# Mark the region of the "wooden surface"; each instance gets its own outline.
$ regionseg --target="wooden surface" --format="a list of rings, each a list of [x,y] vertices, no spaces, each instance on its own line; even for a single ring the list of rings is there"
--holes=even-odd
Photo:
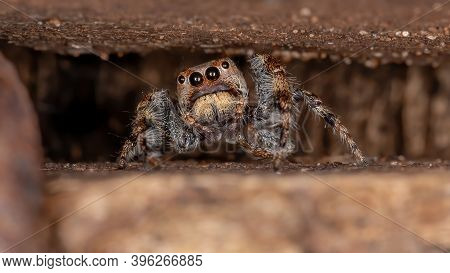
[[[316,1],[312,0],[292,1],[245,1],[233,0],[225,2],[196,0],[182,1],[96,0],[62,1],[56,0],[7,0],[8,5],[0,4],[0,38],[17,45],[30,47],[41,50],[50,50],[66,54],[95,53],[105,57],[112,53],[144,53],[158,49],[190,49],[210,52],[223,51],[245,53],[247,49],[263,51],[289,50],[291,55],[298,58],[325,57],[357,59],[371,63],[402,62],[434,63],[440,61],[442,56],[448,56],[450,47],[450,6],[424,0],[404,1],[338,1]]]
[[[46,210],[50,222],[70,215],[50,228],[53,239],[51,249],[57,251],[80,252],[88,251],[173,252],[391,252],[438,252],[450,249],[450,169],[442,165],[406,167],[400,163],[388,163],[385,170],[361,169],[349,170],[347,166],[331,166],[323,169],[305,168],[279,175],[271,173],[270,169],[256,169],[260,165],[222,164],[222,168],[193,164],[189,172],[170,170],[184,163],[175,162],[167,169],[146,173],[134,170],[116,171],[113,164],[102,168],[95,165],[70,165],[56,169],[47,167],[48,182],[46,186]]]

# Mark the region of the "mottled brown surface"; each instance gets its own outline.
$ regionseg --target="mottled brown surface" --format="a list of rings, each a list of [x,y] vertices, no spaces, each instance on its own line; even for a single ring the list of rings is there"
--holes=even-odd
[[[296,57],[306,58],[316,54],[316,58],[329,56],[335,58],[348,57],[366,61],[371,65],[387,62],[414,62],[439,63],[442,55],[448,56],[450,45],[450,8],[448,4],[440,7],[438,2],[422,0],[374,1],[367,0],[355,2],[351,0],[335,1],[330,0],[324,1],[305,0],[301,1],[245,1],[233,0],[224,2],[196,0],[183,1],[95,0],[62,1],[56,0],[6,0],[21,12],[0,3],[0,37],[14,44],[72,54],[95,52],[106,58],[108,53],[133,52],[143,53],[157,49],[167,49],[180,48],[211,51],[221,51],[227,49],[229,53],[231,48],[264,50],[287,49]]]
[[[73,214],[52,227],[53,240],[52,247],[55,251],[82,252],[86,251],[177,252],[360,252],[439,252],[450,248],[450,175],[448,162],[412,162],[390,161],[365,169],[356,168],[346,165],[298,165],[281,175],[274,174],[266,164],[254,164],[200,163],[177,161],[171,163],[160,171],[145,173],[134,170],[116,171],[114,164],[45,165],[46,173],[51,177],[46,187],[48,212],[52,221],[69,214]],[[371,208],[417,234],[414,235],[372,211]],[[359,204],[352,198],[364,203]],[[433,242],[434,246],[423,239]]]
[[[30,240],[24,245],[12,249],[8,248],[35,231],[38,226],[44,222],[40,220],[41,206],[41,178],[39,168],[42,155],[39,131],[35,114],[26,89],[20,81],[14,68],[0,53],[0,220],[0,251],[8,250],[15,251],[35,251],[42,250],[42,237]]]

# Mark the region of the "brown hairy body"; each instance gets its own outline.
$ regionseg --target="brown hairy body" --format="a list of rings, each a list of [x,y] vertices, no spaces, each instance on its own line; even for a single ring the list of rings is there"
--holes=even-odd
[[[286,157],[293,153],[297,145],[294,135],[296,130],[301,104],[323,120],[336,134],[360,163],[365,163],[365,158],[338,117],[327,108],[317,96],[298,88],[290,79],[284,66],[276,59],[268,55],[256,55],[249,60],[255,87],[257,105],[253,107],[248,106],[249,91],[242,73],[231,59],[224,58],[205,63],[182,71],[177,78],[177,88],[178,104],[174,104],[164,90],[154,92],[145,96],[138,106],[131,136],[124,144],[119,157],[120,166],[125,167],[127,162],[140,158],[151,164],[158,164],[160,157],[169,152],[184,153],[195,150],[203,141],[216,142],[222,139],[230,143],[237,143],[248,153],[258,158],[268,158],[274,161],[274,169],[279,169]]]

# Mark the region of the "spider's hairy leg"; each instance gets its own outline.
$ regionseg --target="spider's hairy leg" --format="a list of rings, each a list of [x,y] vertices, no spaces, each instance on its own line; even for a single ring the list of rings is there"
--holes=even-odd
[[[350,151],[358,161],[359,163],[366,164],[366,160],[362,153],[348,131],[348,129],[343,125],[341,121],[329,108],[325,106],[319,98],[315,95],[307,91],[300,89],[296,89],[294,92],[294,101],[298,103],[303,101],[309,110],[313,112],[316,115],[323,119],[326,124],[331,128],[334,133],[338,135],[341,141],[348,147]]]
[[[262,158],[266,159],[273,158],[273,154],[269,151],[263,148],[261,148],[251,144],[250,143],[244,136],[240,135],[238,137],[238,142],[242,149],[247,153],[258,158]]]
[[[293,93],[286,69],[277,59],[269,55],[256,55],[249,60],[254,79],[258,103],[254,112],[253,126],[255,130],[258,146],[253,148],[257,150],[265,150],[272,155],[274,162],[274,167],[278,169],[282,161],[292,152],[293,148],[291,138],[292,104]]]
[[[165,98],[166,92],[162,90],[146,94],[137,106],[135,117],[131,125],[132,126],[132,130],[130,138],[126,140],[122,147],[118,160],[120,169],[125,167],[126,163],[143,156],[147,157],[148,149],[158,150],[158,146],[161,146],[164,136],[164,120],[168,118],[166,112],[167,104]]]
[[[169,107],[169,117],[166,126],[166,135],[169,140],[172,147],[177,153],[186,153],[191,151],[195,149],[199,146],[200,142],[200,136],[194,132],[194,128],[188,124],[182,119],[181,114],[181,110],[175,107],[169,99],[170,104]]]
[[[119,163],[119,167],[124,168],[127,162],[144,157],[146,163],[154,166],[159,164],[160,157],[167,153],[166,147],[170,145],[174,148],[176,152],[182,152],[194,149],[198,142],[196,136],[191,132],[187,130],[185,125],[181,120],[178,113],[169,97],[167,91],[166,90],[156,91],[145,96],[138,105],[136,112],[136,116],[132,124],[132,130],[131,137],[124,144],[118,159]]]
[[[137,150],[139,149],[136,144],[137,143],[133,143],[130,139],[126,139],[122,147],[117,161],[120,169],[121,168],[122,169],[126,167],[127,162],[131,161],[133,158],[137,157],[140,153],[141,152]]]

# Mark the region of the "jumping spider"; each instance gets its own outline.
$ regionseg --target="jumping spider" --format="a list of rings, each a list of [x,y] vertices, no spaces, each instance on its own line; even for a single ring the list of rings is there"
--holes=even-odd
[[[267,158],[273,161],[275,170],[279,168],[282,161],[296,149],[292,136],[300,110],[298,106],[302,103],[325,122],[348,148],[360,163],[364,163],[365,159],[355,142],[336,115],[323,105],[321,100],[311,93],[296,87],[288,77],[285,67],[277,60],[269,55],[256,55],[248,60],[254,78],[257,105],[252,107],[248,105],[249,91],[242,73],[231,59],[225,58],[215,60],[187,69],[180,73],[177,79],[177,91],[178,103],[174,105],[165,89],[147,94],[138,104],[135,118],[132,124],[131,138],[124,143],[118,161],[121,168],[125,167],[128,162],[139,158],[152,165],[157,165],[160,159],[166,152],[165,146],[169,145],[178,153],[186,153],[194,150],[204,141],[215,142],[222,139],[229,143],[237,143],[246,152],[258,158]]]

